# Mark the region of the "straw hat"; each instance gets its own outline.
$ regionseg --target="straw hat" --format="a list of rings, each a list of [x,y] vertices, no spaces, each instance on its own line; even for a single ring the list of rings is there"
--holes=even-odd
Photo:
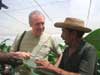
[[[86,32],[90,32],[92,30],[90,29],[85,27],[84,21],[80,20],[80,19],[68,17],[69,18],[66,18],[64,22],[57,22],[53,25],[55,25],[55,27],[66,28],[80,31]]]

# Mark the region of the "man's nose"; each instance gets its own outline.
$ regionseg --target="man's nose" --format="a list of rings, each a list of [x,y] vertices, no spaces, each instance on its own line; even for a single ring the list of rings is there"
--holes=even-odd
[[[63,35],[61,33],[61,38],[63,38]]]
[[[41,25],[38,27],[43,28],[44,27],[43,24],[39,24]]]
[[[63,34],[61,34],[61,38],[63,39]]]

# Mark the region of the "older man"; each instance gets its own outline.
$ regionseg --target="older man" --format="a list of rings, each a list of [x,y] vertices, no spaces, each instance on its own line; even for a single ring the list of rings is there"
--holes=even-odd
[[[64,41],[65,39],[65,43],[68,45],[70,45],[64,50],[63,55],[58,69],[57,67],[56,67],[52,65],[47,61],[43,60],[38,60],[35,62],[41,66],[38,66],[38,68],[46,69],[51,71],[55,73],[55,75],[96,75],[94,74],[95,72],[96,56],[96,49],[90,44],[84,40],[83,39],[82,37],[84,33],[90,32],[91,30],[91,29],[84,27],[84,22],[82,20],[75,18],[67,17],[69,18],[66,18],[64,22],[59,22],[55,23],[55,26],[58,27],[62,28],[62,34],[61,36]]]
[[[30,65],[35,62],[32,62],[36,59],[44,59],[48,54],[51,50],[55,52],[58,56],[58,58],[61,52],[57,50],[57,46],[54,41],[50,35],[44,32],[45,28],[45,18],[43,14],[39,11],[35,10],[36,11],[31,12],[29,16],[29,22],[31,29],[31,30],[25,32],[23,36],[23,33],[21,36],[17,37],[11,49],[13,50],[26,52],[30,52],[32,55],[31,59],[25,60],[25,62],[26,60],[25,65],[26,63],[31,66],[28,68],[24,66],[21,65],[17,70],[18,70],[19,75],[31,75],[35,73],[32,73],[33,69],[34,68],[29,68],[31,67],[35,67]],[[29,63],[31,64],[28,64]]]

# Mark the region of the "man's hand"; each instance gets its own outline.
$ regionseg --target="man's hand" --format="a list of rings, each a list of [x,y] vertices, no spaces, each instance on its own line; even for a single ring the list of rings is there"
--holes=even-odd
[[[38,66],[36,67],[39,68],[44,69],[48,69],[52,66],[54,66],[48,62],[50,61],[42,60],[37,59],[35,62]]]
[[[31,53],[27,52],[10,52],[9,54],[8,52],[8,57],[21,59],[29,59],[31,57]]]

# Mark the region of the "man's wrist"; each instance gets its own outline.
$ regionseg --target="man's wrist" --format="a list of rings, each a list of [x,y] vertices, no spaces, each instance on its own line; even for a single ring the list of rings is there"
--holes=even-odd
[[[63,71],[55,66],[53,66],[52,64],[48,66],[51,66],[49,67],[51,71],[55,72],[57,75],[63,75]]]

